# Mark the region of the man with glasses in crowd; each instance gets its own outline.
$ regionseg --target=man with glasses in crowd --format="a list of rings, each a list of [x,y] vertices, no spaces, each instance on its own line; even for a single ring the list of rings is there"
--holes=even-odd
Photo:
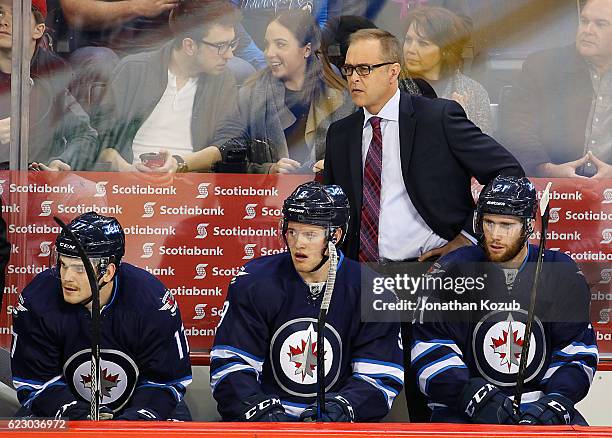
[[[471,178],[475,177],[481,184],[486,184],[499,174],[523,176],[523,170],[515,158],[501,145],[485,134],[469,120],[460,105],[450,100],[432,99],[401,93],[398,88],[398,77],[401,68],[402,50],[400,42],[387,31],[376,29],[364,29],[353,33],[342,72],[346,76],[353,102],[363,109],[331,125],[328,132],[324,171],[326,184],[339,184],[348,195],[351,206],[351,218],[345,246],[347,256],[365,262],[398,262],[421,261],[442,255],[462,246],[474,243],[471,214],[474,204],[471,192]],[[409,404],[419,395],[410,378],[406,377],[406,385]],[[404,345],[410,345],[410,331],[408,325],[402,327]],[[412,412],[411,420],[426,420],[427,414]],[[409,364],[409,357],[405,357],[405,370]]]
[[[164,170],[171,167],[178,172],[188,172],[184,157],[214,142],[218,124],[225,114],[235,107],[237,100],[235,80],[226,66],[238,44],[235,29],[240,20],[240,12],[228,2],[222,0],[209,2],[186,0],[175,9],[171,17],[170,26],[175,36],[172,41],[155,51],[136,54],[123,59],[115,69],[104,99],[103,108],[97,118],[103,148],[99,162],[109,163],[112,170],[127,171],[134,170],[152,172],[151,163],[162,166],[154,170]],[[142,154],[156,155],[155,159],[143,163],[140,158]]]

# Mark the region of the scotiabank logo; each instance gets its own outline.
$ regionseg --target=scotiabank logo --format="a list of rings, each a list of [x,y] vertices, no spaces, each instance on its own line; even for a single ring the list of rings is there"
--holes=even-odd
[[[257,213],[256,214],[255,206],[256,208],[258,204],[248,204],[245,206],[245,210],[246,214],[243,218],[249,220],[255,218]]]
[[[153,248],[155,244],[156,243],[151,243],[149,242],[142,245],[143,254],[141,256],[141,258],[146,259],[150,259],[153,255]]]
[[[144,214],[141,216],[144,218],[150,218],[154,216],[155,212],[154,208],[153,208],[156,204],[156,202],[146,202],[143,206]]]
[[[612,228],[610,228],[602,230],[602,240],[599,242],[602,244],[607,244],[612,243]]]
[[[195,311],[195,315],[192,320],[200,320],[206,317],[205,310],[207,304],[197,304],[194,309]]]
[[[106,191],[106,186],[108,183],[108,181],[101,181],[97,183],[96,184],[96,193],[93,197],[102,197],[106,196],[107,192]]]
[[[249,260],[254,258],[255,256],[254,248],[258,245],[256,244],[247,244],[244,246],[244,250],[245,254],[242,258],[244,260]]]
[[[207,273],[206,270],[207,264],[201,263],[203,264],[198,264],[195,268],[196,274],[193,279],[200,280],[206,278]]]
[[[44,241],[40,243],[40,252],[38,256],[39,257],[49,257],[51,252],[51,248],[52,242],[50,241]]]
[[[209,195],[209,189],[208,189],[211,183],[200,183],[198,186],[198,194],[195,199],[204,199],[208,197]]]
[[[1,196],[4,192],[4,183],[7,181],[4,179],[0,179],[0,194]]]
[[[52,212],[51,207],[54,201],[50,201],[49,200],[41,202],[40,209],[41,207],[41,213],[38,215],[41,217],[46,217],[50,216]]]
[[[612,279],[612,268],[606,268],[601,271],[600,276],[601,274],[601,279],[598,284],[609,284]]]
[[[558,207],[556,208],[551,208],[550,210],[549,223],[555,223],[559,221],[560,218],[559,211],[562,209]]]
[[[612,309],[608,308],[606,308],[600,310],[600,314],[598,324],[606,324],[610,322],[610,312]]]
[[[198,239],[203,239],[207,237],[208,233],[207,228],[209,224],[207,223],[201,223],[197,225],[197,234],[195,238]]]
[[[603,199],[602,203],[604,204],[608,204],[612,203],[612,188],[606,188],[603,193]]]

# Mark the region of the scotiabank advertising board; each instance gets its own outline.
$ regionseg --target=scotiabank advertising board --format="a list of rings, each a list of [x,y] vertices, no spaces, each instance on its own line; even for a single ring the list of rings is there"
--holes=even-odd
[[[212,344],[229,282],[243,264],[256,257],[277,253],[285,250],[279,230],[282,202],[299,184],[308,180],[303,176],[180,174],[171,179],[146,179],[142,173],[86,173],[10,172],[0,172],[0,193],[2,197],[2,215],[7,224],[7,236],[12,245],[11,259],[8,265],[0,325],[0,346],[8,347],[10,343],[11,313],[20,292],[34,276],[50,266],[49,258],[55,239],[60,230],[52,217],[57,216],[66,222],[78,215],[90,211],[117,217],[126,232],[127,246],[125,260],[150,272],[159,278],[178,301],[192,352],[207,352]],[[612,299],[612,181],[588,182],[567,179],[553,181],[550,222],[547,247],[565,252],[580,264],[591,287],[592,297],[592,314],[602,355],[612,356],[612,325],[610,318]],[[548,181],[535,180],[540,191]],[[540,237],[537,230],[531,238],[535,244]],[[474,185],[474,195],[481,187]]]

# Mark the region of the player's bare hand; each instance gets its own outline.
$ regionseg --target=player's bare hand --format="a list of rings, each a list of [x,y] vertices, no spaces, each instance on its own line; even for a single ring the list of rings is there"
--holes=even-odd
[[[269,174],[275,173],[279,173],[284,174],[293,172],[300,168],[301,164],[294,160],[287,158],[281,158],[278,162],[273,164],[270,168]]]
[[[69,165],[58,159],[52,161],[47,165],[43,164],[45,163],[34,162],[29,165],[29,170],[38,171],[69,171],[72,169]]]
[[[612,165],[608,164],[597,158],[590,150],[588,154],[591,161],[597,168],[597,172],[592,178],[602,179],[606,178],[607,179],[612,178]]]
[[[538,166],[538,171],[541,177],[558,178],[580,178],[587,179],[587,178],[576,173],[577,169],[586,163],[589,159],[589,155],[587,154],[577,160],[561,164],[545,163]]]
[[[2,143],[6,144],[10,143],[10,132],[11,128],[10,121],[10,117],[3,119],[0,120],[0,143]]]
[[[471,246],[472,242],[462,234],[458,234],[454,239],[450,241],[445,245],[441,247],[428,251],[420,256],[417,261],[424,261],[432,257],[441,257],[454,250],[464,246]]]
[[[318,160],[314,165],[312,169],[315,174],[324,170],[324,160]]]
[[[131,0],[134,12],[136,14],[143,17],[152,18],[157,16],[172,9],[178,5],[179,0]]]

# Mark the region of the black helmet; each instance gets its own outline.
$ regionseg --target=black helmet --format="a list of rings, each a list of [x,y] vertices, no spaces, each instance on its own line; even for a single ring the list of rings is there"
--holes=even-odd
[[[493,214],[515,216],[523,219],[524,223],[524,230],[525,238],[533,232],[531,220],[535,218],[537,211],[537,207],[536,190],[532,182],[527,177],[502,176],[498,176],[483,188],[480,194],[474,218],[474,231],[478,234],[483,234],[482,221],[484,214]]]
[[[343,229],[343,238],[346,232],[350,216],[348,199],[340,186],[336,185],[324,185],[313,181],[301,185],[284,201],[283,208],[283,235],[285,235],[289,221],[320,226],[324,227],[331,231],[332,229],[339,228]]]
[[[68,225],[69,229],[73,232],[83,247],[88,257],[93,258],[107,258],[109,263],[113,263],[118,265],[125,252],[125,234],[120,224],[116,218],[101,216],[94,212],[89,212],[79,216],[71,221]],[[77,249],[69,235],[63,229],[56,239],[56,250],[59,255],[63,255],[71,257],[79,257]]]

